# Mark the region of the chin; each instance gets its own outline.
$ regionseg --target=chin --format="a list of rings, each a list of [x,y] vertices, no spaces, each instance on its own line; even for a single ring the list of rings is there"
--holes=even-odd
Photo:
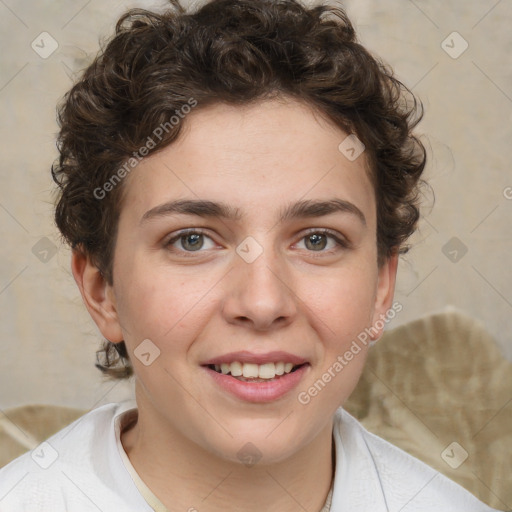
[[[301,436],[297,435],[296,429],[290,429],[291,425],[283,426],[288,420],[279,425],[283,418],[277,420],[273,419],[262,422],[240,421],[237,428],[232,430],[234,437],[224,436],[216,442],[210,435],[203,440],[208,444],[202,446],[217,457],[231,463],[241,464],[251,468],[254,464],[262,465],[273,465],[284,461],[300,450],[300,446],[307,441],[303,428],[299,429]]]

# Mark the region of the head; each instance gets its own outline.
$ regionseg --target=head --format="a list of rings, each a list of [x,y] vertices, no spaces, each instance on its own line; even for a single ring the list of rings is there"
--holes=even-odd
[[[329,369],[363,330],[373,326],[391,306],[397,261],[418,221],[418,187],[425,162],[425,149],[411,131],[422,117],[415,98],[387,67],[359,44],[352,26],[342,9],[324,6],[307,8],[295,1],[216,0],[189,14],[175,1],[163,15],[135,9],[119,19],[114,36],[66,96],[60,108],[59,162],[51,170],[60,188],[56,211],[56,224],[73,250],[73,271],[89,311],[106,340],[98,356],[98,368],[113,378],[128,378],[134,371],[149,404],[195,443],[224,454],[233,446],[222,429],[212,438],[204,410],[190,396],[203,397],[230,431],[245,439],[256,431],[268,432],[286,408],[296,407],[298,414],[286,423],[296,446],[277,450],[280,435],[253,438],[279,458],[314,436],[354,389],[364,364],[367,345],[307,406],[296,401],[299,389],[261,407],[208,386],[207,362],[234,351],[257,353],[283,351],[300,356],[307,362],[300,386],[308,388]],[[147,367],[136,355],[139,347],[149,347],[155,358]],[[383,329],[372,329],[372,338],[377,340]]]

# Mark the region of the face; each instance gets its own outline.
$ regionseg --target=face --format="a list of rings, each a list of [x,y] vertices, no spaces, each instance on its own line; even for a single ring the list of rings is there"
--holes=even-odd
[[[365,363],[367,344],[338,371],[332,369],[360,333],[372,325],[389,308],[393,292],[396,258],[377,267],[375,197],[366,169],[365,154],[350,162],[337,148],[348,135],[299,102],[274,100],[243,107],[216,105],[188,114],[182,135],[175,143],[142,161],[127,179],[113,264],[113,287],[106,286],[104,309],[114,313],[104,318],[92,313],[105,337],[113,341],[124,339],[137,377],[139,411],[143,410],[156,430],[172,432],[216,455],[237,462],[240,447],[252,441],[268,463],[282,460],[304,447],[331,424],[333,413],[353,391]],[[332,377],[313,393],[307,392],[327,371]],[[257,372],[262,381],[250,380]]]

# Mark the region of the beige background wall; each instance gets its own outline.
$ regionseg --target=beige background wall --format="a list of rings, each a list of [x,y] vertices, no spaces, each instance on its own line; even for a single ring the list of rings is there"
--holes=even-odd
[[[512,361],[512,228],[512,56],[512,3],[503,1],[463,1],[352,0],[344,3],[364,43],[393,66],[399,78],[419,95],[426,107],[426,115],[420,130],[428,135],[430,158],[428,174],[436,196],[435,205],[425,211],[427,215],[413,240],[415,247],[400,264],[396,299],[405,307],[390,326],[395,326],[452,304],[482,322],[497,341],[503,353]],[[0,62],[0,88],[2,157],[0,161],[0,308],[1,314],[0,409],[30,403],[47,403],[89,408],[122,398],[130,391],[130,385],[102,383],[99,371],[94,368],[95,352],[101,337],[84,308],[69,270],[69,251],[61,245],[52,221],[52,183],[49,170],[56,153],[53,142],[56,135],[55,104],[70,86],[72,73],[81,69],[98,48],[98,37],[108,37],[119,14],[131,6],[151,7],[158,4],[148,2],[52,1],[7,1],[0,3],[0,28],[2,47]],[[458,58],[452,58],[441,45],[454,30],[470,45]],[[461,51],[464,41],[454,34],[445,41],[452,56]],[[48,58],[43,58],[31,48],[32,40],[40,54],[51,51],[50,36],[38,36],[47,31],[59,46]],[[454,236],[468,249],[465,255],[454,244]]]

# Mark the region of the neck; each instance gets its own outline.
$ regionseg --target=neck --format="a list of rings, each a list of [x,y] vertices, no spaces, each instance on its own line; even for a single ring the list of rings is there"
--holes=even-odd
[[[138,420],[121,434],[121,442],[135,470],[155,495],[170,511],[179,510],[223,512],[227,509],[254,512],[264,510],[270,512],[295,512],[299,509],[320,512],[328,495],[333,476],[333,457],[332,420],[308,445],[303,447],[286,460],[273,464],[248,466],[220,458],[209,452],[168,426],[148,421],[147,409],[142,408],[137,399],[139,413]]]

